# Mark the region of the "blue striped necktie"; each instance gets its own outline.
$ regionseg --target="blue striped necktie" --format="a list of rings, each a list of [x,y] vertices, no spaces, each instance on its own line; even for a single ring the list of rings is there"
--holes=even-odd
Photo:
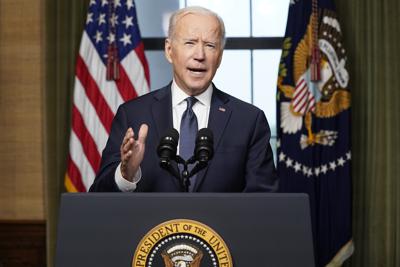
[[[182,116],[180,128],[180,139],[179,154],[184,160],[188,160],[192,156],[194,152],[195,140],[198,129],[197,117],[193,111],[192,106],[197,102],[196,98],[192,96],[185,99],[187,103],[187,107],[185,111]],[[188,191],[193,191],[193,187],[195,183],[195,176],[190,178],[191,183]],[[189,173],[190,171],[192,166],[189,166]]]

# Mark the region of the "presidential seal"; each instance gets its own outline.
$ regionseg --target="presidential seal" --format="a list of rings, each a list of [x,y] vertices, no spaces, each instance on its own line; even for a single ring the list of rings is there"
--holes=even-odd
[[[199,267],[204,266],[211,267],[229,267],[233,266],[231,256],[228,247],[220,236],[211,228],[197,221],[184,219],[177,219],[164,222],[151,229],[142,239],[136,248],[132,262],[132,267]]]

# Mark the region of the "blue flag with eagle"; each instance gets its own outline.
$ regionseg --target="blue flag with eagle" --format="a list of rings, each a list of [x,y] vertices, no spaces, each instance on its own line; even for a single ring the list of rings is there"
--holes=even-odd
[[[280,179],[280,192],[303,192],[308,194],[310,199],[316,266],[340,266],[353,252],[351,214],[352,216],[351,168],[350,105],[349,76],[346,63],[347,59],[342,40],[342,33],[332,0],[291,0],[279,71],[277,96],[278,148],[278,171]]]

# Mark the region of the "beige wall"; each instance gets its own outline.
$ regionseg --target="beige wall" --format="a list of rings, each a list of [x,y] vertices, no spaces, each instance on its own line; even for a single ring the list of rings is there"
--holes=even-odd
[[[43,77],[43,55],[44,51],[42,37],[43,0],[0,0],[0,7],[0,220],[44,220],[44,197],[43,164],[42,146],[43,142],[42,131],[42,91],[44,86]]]

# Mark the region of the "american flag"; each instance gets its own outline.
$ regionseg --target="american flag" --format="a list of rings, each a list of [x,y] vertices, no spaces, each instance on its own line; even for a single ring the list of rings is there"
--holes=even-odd
[[[138,26],[135,5],[133,0],[90,0],[85,29],[83,33],[76,65],[74,93],[72,112],[72,119],[68,164],[65,180],[65,185],[68,192],[84,192],[88,190],[94,179],[100,164],[102,150],[105,146],[110,131],[112,119],[119,105],[126,101],[149,92],[149,76],[148,65],[146,60]]]

